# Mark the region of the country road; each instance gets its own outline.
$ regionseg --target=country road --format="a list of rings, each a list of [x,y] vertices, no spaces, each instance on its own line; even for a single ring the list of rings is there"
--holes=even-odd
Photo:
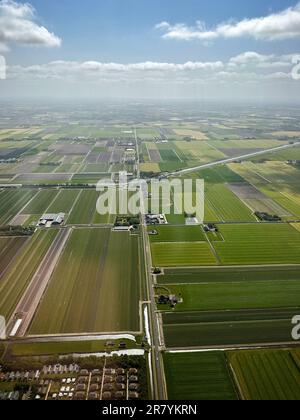
[[[142,236],[144,251],[145,264],[147,288],[148,299],[151,303],[148,305],[149,313],[149,321],[151,340],[151,351],[152,369],[149,370],[152,372],[151,379],[154,393],[153,398],[160,401],[167,400],[167,394],[163,360],[162,357],[159,337],[160,337],[158,320],[156,310],[156,305],[151,268],[152,270],[152,260],[148,234],[145,216],[144,201],[144,197],[146,193],[141,186],[140,190],[142,211],[141,212],[141,224]],[[138,169],[137,176],[140,180],[139,161],[139,151],[137,135],[135,130],[135,136],[137,152],[137,165]]]

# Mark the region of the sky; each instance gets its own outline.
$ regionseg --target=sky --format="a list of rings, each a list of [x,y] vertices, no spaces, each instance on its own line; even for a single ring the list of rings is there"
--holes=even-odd
[[[32,0],[26,1],[0,0],[0,80],[2,63],[6,62],[6,79],[0,81],[0,97],[16,97],[91,98],[95,99],[120,98],[185,99],[231,101],[258,101],[300,102],[300,69],[297,65],[300,60],[300,2],[288,0],[208,0],[84,0]]]

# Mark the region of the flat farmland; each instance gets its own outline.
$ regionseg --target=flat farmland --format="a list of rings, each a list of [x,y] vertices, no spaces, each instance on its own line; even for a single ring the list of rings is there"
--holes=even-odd
[[[27,185],[40,184],[46,184],[51,185],[59,183],[65,183],[69,181],[71,176],[69,174],[51,173],[25,173],[17,176],[15,180],[16,183],[29,184]]]
[[[183,285],[168,285],[168,289],[174,294],[182,298],[183,302],[177,305],[175,310],[180,311],[219,310],[242,309],[279,308],[293,307],[298,308],[300,299],[300,284],[299,280],[278,280],[276,281],[266,281],[238,282],[199,284]]]
[[[94,216],[96,212],[96,205],[99,195],[96,190],[83,190],[72,211],[68,219],[67,220],[67,224],[71,225],[74,224],[91,224],[93,220]]]
[[[155,226],[155,231],[157,232],[157,235],[150,235],[150,241],[153,242],[205,242],[206,238],[201,226]],[[153,228],[149,227],[147,232],[150,232],[154,230]]]
[[[35,215],[45,213],[53,201],[56,197],[58,193],[58,190],[51,189],[47,189],[45,190],[40,190],[38,193],[34,198],[26,207],[22,212],[24,214],[31,214]]]
[[[81,190],[60,190],[60,191],[48,209],[49,213],[57,213],[61,212],[65,213],[69,213],[72,208],[75,201],[79,195]]]
[[[256,164],[254,168],[255,172],[256,172],[270,182],[277,184],[283,183],[290,184],[299,183],[299,170],[292,166],[282,162],[278,162],[270,161],[272,162],[267,162],[263,164]]]
[[[224,238],[224,242],[213,242],[213,245],[222,263],[226,265],[286,264],[299,264],[300,246],[300,233],[291,226],[287,224],[272,224],[219,225],[219,229]]]
[[[175,129],[174,131],[178,136],[189,137],[193,138],[197,140],[206,140],[208,139],[207,135],[199,130],[200,131],[193,129]]]
[[[244,221],[256,221],[255,217],[250,209],[234,194],[223,184],[208,184],[205,193],[205,199],[208,203],[214,210],[223,221],[235,222]]]
[[[286,266],[281,268],[275,266],[273,267],[235,267],[233,268],[229,267],[186,269],[166,269],[164,275],[157,276],[157,283],[166,285],[171,284],[175,285],[178,284],[190,284],[225,282],[249,282],[263,280],[261,281],[291,280],[300,280],[300,267],[290,266],[291,267]]]
[[[259,189],[263,192],[269,197],[281,206],[286,209],[292,214],[296,216],[297,218],[300,217],[300,196],[299,192],[294,190],[298,187],[294,184],[293,186],[288,186],[283,184],[277,185],[270,184],[263,186]],[[289,221],[293,218],[289,217]]]
[[[208,142],[202,141],[201,142],[197,141],[189,142],[179,141],[175,143],[176,147],[182,152],[185,158],[189,162],[189,166],[196,166],[207,163],[219,160],[226,158],[226,155],[214,147],[209,144]]]
[[[169,348],[202,347],[210,348],[213,346],[236,346],[252,344],[281,343],[287,343],[291,342],[291,320],[293,315],[291,310],[276,315],[274,310],[274,319],[268,311],[265,316],[263,313],[249,316],[249,312],[240,312],[240,316],[236,314],[234,319],[228,320],[231,314],[227,314],[221,310],[218,322],[209,321],[196,323],[197,319],[203,319],[207,318],[212,319],[217,318],[218,312],[214,317],[205,313],[201,314],[199,318],[199,313],[177,314],[184,316],[178,320],[176,312],[176,319],[172,320],[171,315],[165,319],[164,326],[164,331],[166,344]],[[188,322],[187,316],[194,322]],[[224,320],[219,319],[224,314]],[[287,317],[291,315],[289,319],[283,319]],[[270,315],[270,319],[262,319],[268,317]],[[240,321],[235,319],[240,317]]]
[[[1,279],[0,284],[0,313],[8,319],[12,314],[14,309],[30,282],[57,233],[56,229],[55,230],[40,231],[28,240],[26,245],[19,255],[16,258],[14,262],[14,266],[7,271]]]
[[[0,278],[5,270],[6,270],[9,264],[11,263],[18,252],[26,242],[28,238],[20,238],[22,237],[14,238],[10,237],[6,238],[4,237],[0,237]]]
[[[17,190],[5,190],[0,193],[0,224],[5,225],[12,221],[12,220],[26,204],[30,200],[32,199],[37,192],[34,190],[23,190],[19,189]]]
[[[98,332],[139,331],[139,299],[140,293],[138,243],[138,236],[131,236],[127,233],[115,233],[108,229],[75,229],[72,234],[51,280],[47,291],[37,311],[30,329],[30,334],[86,333]],[[52,310],[54,303],[57,309],[54,314]]]
[[[211,265],[215,265],[217,262],[215,256],[207,242],[198,243],[190,242],[185,242],[179,243],[173,242],[175,243],[153,243],[151,247],[152,251],[153,265],[160,267],[192,266]]]
[[[237,400],[237,395],[235,391],[234,384],[231,378],[224,354],[220,352],[212,352],[208,353],[166,353],[164,356],[165,369],[167,384],[168,396],[169,400]]]
[[[228,358],[233,369],[240,387],[242,391],[243,397],[247,400],[300,400],[300,372],[288,350],[259,350],[255,351],[244,351],[228,353]]]

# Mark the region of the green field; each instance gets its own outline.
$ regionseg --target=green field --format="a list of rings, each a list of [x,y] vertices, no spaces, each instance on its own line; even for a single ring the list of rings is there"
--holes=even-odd
[[[56,355],[60,354],[81,353],[92,353],[103,352],[107,351],[106,342],[108,341],[94,340],[92,341],[75,341],[53,342],[22,343],[17,343],[9,345],[9,351],[13,356],[18,357],[28,357],[46,355]],[[119,342],[126,342],[126,349],[135,348],[137,344],[133,341],[121,339],[123,340],[112,340],[115,344],[115,348],[118,349]]]
[[[209,184],[206,188],[205,195],[205,199],[209,205],[223,221],[235,222],[246,221],[256,221],[255,217],[250,209],[229,190],[225,185],[221,184]]]
[[[124,331],[139,331],[139,310],[140,282],[138,247],[138,237],[131,236],[127,233],[114,233],[107,229],[78,229],[74,230],[50,282],[47,292],[42,301],[30,328],[30,334],[80,333]],[[52,310],[54,304],[57,309],[54,314]]]
[[[0,225],[4,225],[9,223],[21,210],[31,198],[33,198],[36,193],[36,190],[30,190],[24,189],[26,190],[17,189],[19,190],[10,190],[0,191]]]
[[[205,242],[206,238],[201,226],[156,226],[154,228],[149,226],[148,232],[155,230],[157,233],[157,235],[149,235],[150,242]]]
[[[233,268],[229,267],[215,268],[214,267],[208,268],[186,269],[166,269],[164,275],[157,276],[157,282],[160,284],[186,284],[214,282],[250,282],[260,280],[269,281],[284,280],[300,280],[300,267],[288,266],[282,268],[274,266],[275,267],[258,268],[260,267],[239,267]]]
[[[279,264],[300,264],[300,233],[287,224],[246,224],[244,225],[220,225],[219,229],[224,238],[224,242],[213,242],[213,245],[222,263],[226,265],[240,265]]]
[[[168,289],[174,294],[181,297],[184,303],[179,303],[176,307],[176,311],[183,311],[187,310],[191,311],[206,310],[252,309],[271,308],[299,307],[300,297],[300,284],[299,280],[278,280],[273,282],[269,281],[238,282],[199,284],[183,285],[168,285]]]
[[[287,350],[259,350],[257,351],[247,351],[233,352],[228,354],[228,358],[237,378],[244,399],[249,400],[300,400],[300,371],[297,367],[289,351]]]
[[[99,195],[95,190],[82,190],[82,191],[67,221],[67,225],[86,224],[92,224],[94,216],[96,212],[96,205]]]
[[[226,362],[224,354],[220,352],[213,352],[209,353],[186,353],[176,354],[166,353],[164,357],[168,396],[169,400],[236,400],[237,396]]]
[[[208,243],[204,242],[200,243],[188,242],[175,243],[153,243],[151,247],[152,253],[153,265],[160,267],[190,266],[211,265],[215,265],[217,262],[215,257]]]
[[[5,270],[6,270],[9,264],[11,263],[18,252],[26,242],[27,238],[18,237],[16,238],[10,237],[6,238],[4,237],[0,237],[0,278]]]
[[[34,198],[26,207],[22,212],[24,214],[30,214],[35,215],[45,213],[57,195],[58,194],[58,190],[50,189],[48,190],[40,190],[36,196]]]
[[[80,192],[80,190],[60,190],[60,191],[56,198],[50,206],[48,210],[49,213],[69,213],[74,203]]]
[[[227,316],[224,316],[224,321],[214,322],[190,323],[164,324],[164,331],[166,343],[169,348],[174,348],[195,347],[204,346],[209,348],[213,346],[238,345],[275,343],[288,343],[292,341],[291,336],[291,322],[292,316],[288,319],[253,320],[225,321]],[[195,318],[198,314],[194,314]]]
[[[40,264],[57,233],[56,229],[55,230],[40,231],[30,238],[21,253],[19,254],[14,262],[14,266],[8,270],[2,278],[0,284],[0,313],[8,319],[12,314],[14,309]]]

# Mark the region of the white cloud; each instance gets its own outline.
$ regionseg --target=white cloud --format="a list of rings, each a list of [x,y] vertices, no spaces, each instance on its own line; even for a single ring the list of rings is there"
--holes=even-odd
[[[232,68],[238,67],[256,67],[262,69],[275,68],[286,67],[290,67],[292,64],[292,60],[295,55],[285,55],[277,56],[273,54],[269,55],[260,54],[256,52],[248,51],[250,52],[245,52],[237,56],[231,58],[228,65]]]
[[[25,77],[29,75],[34,75],[34,77],[47,78],[65,78],[72,77],[101,78],[105,76],[110,78],[119,77],[123,74],[127,77],[131,76],[134,78],[139,74],[147,74],[148,77],[157,77],[157,74],[170,75],[179,73],[204,72],[213,72],[223,69],[224,65],[221,61],[211,62],[188,62],[183,64],[151,62],[151,61],[146,62],[126,64],[116,63],[105,63],[94,61],[79,62],[75,61],[55,61],[41,65],[35,65],[26,67],[20,66],[11,66],[8,70],[8,74],[12,77]]]
[[[48,31],[44,26],[40,26],[36,21],[35,9],[29,3],[17,3],[12,0],[0,0],[0,49],[7,50],[9,44],[33,45],[37,45],[49,47],[56,47],[61,45],[61,39],[54,34]]]
[[[156,29],[164,31],[163,38],[170,39],[190,41],[192,40],[211,41],[218,38],[235,38],[246,37],[253,38],[257,40],[265,40],[270,41],[290,39],[300,37],[300,2],[295,6],[284,10],[278,13],[274,13],[264,17],[246,19],[236,22],[222,23],[211,29],[207,29],[204,23],[200,21],[196,22],[196,25],[191,27],[183,23],[172,25],[166,21],[156,25]]]
[[[106,63],[95,61],[54,61],[46,64],[27,66],[9,66],[7,72],[8,79],[21,80],[39,80],[43,79],[52,80],[70,81],[78,83],[101,83],[105,82],[120,83],[126,81],[135,84],[142,82],[149,83],[164,83],[168,84],[185,83],[224,83],[229,85],[233,83],[254,83],[275,80],[290,80],[293,66],[293,54],[280,56],[260,54],[256,52],[245,52],[224,62],[220,61],[209,62],[166,63],[149,61],[137,63]]]

